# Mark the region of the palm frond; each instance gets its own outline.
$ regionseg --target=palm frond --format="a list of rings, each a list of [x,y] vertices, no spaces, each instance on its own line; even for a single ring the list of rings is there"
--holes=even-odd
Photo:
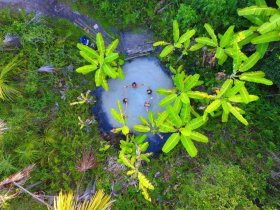
[[[0,99],[4,101],[4,100],[11,101],[17,96],[19,95],[19,91],[16,90],[16,89],[9,85],[9,81],[7,80],[8,74],[9,72],[13,70],[16,65],[17,65],[18,61],[17,57],[16,57],[9,63],[4,67],[1,69],[0,70]]]
[[[88,202],[85,201],[82,205],[80,209],[81,210],[105,210],[109,209],[112,205],[114,201],[115,200],[111,200],[111,196],[104,194],[103,190],[98,190],[95,194],[93,198]]]
[[[72,192],[68,193],[66,193],[60,192],[58,196],[54,199],[54,209],[57,210],[75,210],[76,202],[74,194]]]
[[[81,203],[78,203],[78,202],[75,196],[72,192],[68,193],[66,193],[60,192],[58,196],[54,199],[54,210],[109,210],[112,205],[114,201],[115,200],[111,200],[111,196],[104,194],[103,190],[98,190],[95,194],[91,199],[90,201],[85,200]]]

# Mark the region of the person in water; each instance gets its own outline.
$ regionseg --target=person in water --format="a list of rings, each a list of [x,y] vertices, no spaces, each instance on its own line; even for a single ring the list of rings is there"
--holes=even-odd
[[[134,88],[138,88],[144,86],[144,84],[138,84],[135,82],[134,81],[131,85],[127,85],[124,87],[128,88],[129,87]]]
[[[152,95],[152,89],[150,88],[148,88],[146,92],[147,92],[148,95]]]
[[[126,96],[123,100],[123,102],[126,106],[127,108],[128,104],[128,98]]]
[[[147,112],[148,112],[151,105],[149,101],[147,99],[144,104],[144,108],[145,107]]]

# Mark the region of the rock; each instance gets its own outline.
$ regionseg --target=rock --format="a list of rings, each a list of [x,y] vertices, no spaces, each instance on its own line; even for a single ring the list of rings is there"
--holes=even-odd
[[[154,178],[158,178],[161,174],[160,171],[157,171],[154,176]]]
[[[19,48],[20,46],[20,38],[16,36],[14,36],[6,35],[3,41],[4,48],[5,47]]]
[[[56,69],[52,66],[43,66],[41,67],[37,70],[37,71],[41,73],[54,73]]]
[[[68,67],[62,68],[62,72],[64,76],[67,76],[68,74],[73,72],[74,71],[74,67],[71,63],[70,65],[66,66]]]
[[[100,29],[98,28],[100,27],[96,24],[94,24],[93,28],[96,30]]]

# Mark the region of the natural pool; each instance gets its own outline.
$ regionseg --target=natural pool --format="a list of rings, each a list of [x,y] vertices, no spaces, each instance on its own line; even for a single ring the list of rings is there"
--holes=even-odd
[[[133,130],[133,125],[140,124],[139,117],[140,116],[147,118],[147,109],[144,105],[146,101],[150,103],[149,109],[155,113],[162,111],[164,109],[158,105],[164,96],[160,95],[155,91],[159,88],[169,89],[173,87],[173,83],[168,71],[168,70],[163,67],[157,58],[153,57],[143,57],[141,58],[137,58],[127,62],[123,67],[125,78],[124,80],[117,79],[108,81],[109,91],[105,91],[99,87],[94,93],[98,97],[98,102],[93,109],[95,116],[98,118],[100,127],[102,131],[109,132],[112,128],[122,126],[117,122],[115,121],[110,112],[111,108],[115,108],[117,111],[117,101],[120,100],[123,105],[123,109],[128,118],[127,121],[127,125]],[[164,141],[157,136],[149,134],[150,149],[153,151],[159,151],[163,145]],[[136,82],[138,86],[137,88],[132,88],[131,83]],[[147,95],[147,89],[152,89],[152,95]],[[128,102],[127,106],[123,102],[123,98],[128,98]],[[129,85],[130,87],[124,87]]]

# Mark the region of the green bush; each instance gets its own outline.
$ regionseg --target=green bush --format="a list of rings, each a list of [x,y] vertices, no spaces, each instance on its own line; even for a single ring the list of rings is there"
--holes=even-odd
[[[276,43],[272,48],[264,62],[260,65],[260,69],[261,67],[265,73],[266,72],[268,78],[270,78],[276,86],[277,85],[279,89],[280,87],[280,48],[280,43]]]
[[[178,12],[176,16],[176,20],[177,20],[183,31],[184,30],[191,28],[194,28],[196,24],[197,24],[201,21],[199,16],[197,14],[196,10],[195,10],[189,5],[184,4],[180,4],[180,6]]]
[[[204,165],[199,176],[194,177],[190,175],[190,181],[182,187],[184,198],[182,196],[180,203],[185,204],[185,209],[258,209],[254,201],[262,197],[265,192],[266,184],[265,179],[267,175],[261,173],[259,174],[249,174],[238,166],[219,162],[210,162],[210,165]]]

